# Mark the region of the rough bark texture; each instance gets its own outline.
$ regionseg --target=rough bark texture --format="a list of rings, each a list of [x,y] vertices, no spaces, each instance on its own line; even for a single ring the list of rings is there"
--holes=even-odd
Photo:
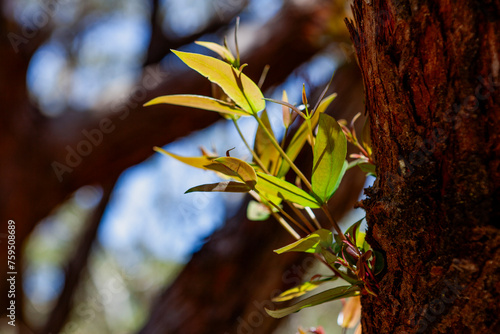
[[[499,95],[500,1],[366,1],[356,0],[353,7],[354,22],[348,21],[364,80],[367,112],[370,118],[373,147],[379,176],[374,186],[366,191],[369,198],[363,202],[369,226],[368,240],[386,255],[387,267],[381,278],[379,297],[366,296],[362,298],[362,316],[363,333],[498,333],[500,308],[500,242],[499,223],[500,148],[499,144],[500,104]]]

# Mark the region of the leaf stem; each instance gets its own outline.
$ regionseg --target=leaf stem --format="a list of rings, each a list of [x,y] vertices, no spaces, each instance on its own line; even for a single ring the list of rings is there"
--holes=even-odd
[[[276,213],[272,211],[271,210],[271,214],[289,233],[297,240],[301,239],[300,238],[300,236],[283,218]]]
[[[269,203],[274,207],[284,216],[291,222],[307,234],[311,233],[309,232],[301,225],[287,213],[280,207],[271,201],[268,200],[268,204]]]
[[[337,233],[341,238],[341,239],[346,240],[346,238],[342,232],[338,224],[332,216],[328,209],[327,205],[325,204],[324,203],[321,207],[321,208],[326,215],[328,219],[336,231]]]
[[[270,174],[269,172],[260,159],[253,149],[250,146],[246,140],[238,124],[236,119],[232,116],[232,120],[239,135],[245,145],[252,155],[252,156],[257,164],[265,173]]]
[[[313,190],[311,184],[304,175],[298,168],[294,163],[288,156],[277,142],[273,135],[271,134],[265,125],[255,112],[253,114],[254,118],[256,119],[259,125],[264,131],[264,132],[268,137],[273,145],[284,159],[286,161],[299,177],[309,190]]]
[[[311,233],[315,231],[314,227],[311,224],[308,220],[300,210],[296,208],[294,204],[287,201],[286,202],[291,208],[294,212],[308,228]]]
[[[321,229],[321,225],[317,219],[314,213],[311,208],[306,207],[305,209],[308,214],[311,218],[315,224],[317,228],[317,229]]]
[[[297,240],[301,239],[300,238],[300,235],[287,223],[285,219],[284,219],[275,212],[270,207],[270,213],[282,226],[288,232]],[[261,202],[259,197],[262,195],[258,195],[255,191],[250,191],[249,194],[256,200],[260,202]],[[270,201],[267,202],[271,203]]]

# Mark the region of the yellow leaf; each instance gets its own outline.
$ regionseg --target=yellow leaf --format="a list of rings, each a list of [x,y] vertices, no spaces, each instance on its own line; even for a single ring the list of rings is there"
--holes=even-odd
[[[153,99],[145,104],[143,105],[146,106],[161,104],[169,104],[181,106],[201,109],[218,112],[223,114],[227,114],[237,116],[250,116],[250,114],[240,109],[235,106],[221,100],[216,99],[208,97],[197,95],[171,95],[161,96]]]
[[[162,148],[158,147],[154,147],[153,149],[157,152],[167,155],[177,160],[193,167],[208,170],[205,166],[210,164],[211,162],[212,164],[213,159],[206,157],[208,156],[194,157],[185,157],[176,155],[167,151]]]
[[[249,113],[255,114],[265,108],[265,103],[262,92],[254,82],[243,73],[225,62],[215,58],[203,55],[191,53],[172,50],[184,63],[207,78],[211,81],[219,85],[224,91],[240,108]]]
[[[196,41],[195,43],[206,48],[211,50],[219,55],[225,60],[231,63],[231,64],[234,63],[235,59],[230,50],[223,46],[212,42]]]

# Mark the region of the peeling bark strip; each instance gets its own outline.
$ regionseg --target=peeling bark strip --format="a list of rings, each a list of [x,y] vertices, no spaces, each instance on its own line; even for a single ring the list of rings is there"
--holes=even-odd
[[[387,267],[380,283],[381,291],[379,298],[367,296],[362,298],[363,316],[363,333],[500,333],[499,315],[500,311],[500,235],[498,227],[499,216],[500,152],[499,136],[500,120],[499,68],[500,38],[500,1],[374,1],[354,0],[354,21],[346,21],[355,46],[365,85],[366,109],[370,119],[374,152],[379,176],[374,186],[367,190],[368,199],[364,201],[369,227],[367,238],[375,248],[386,253]]]

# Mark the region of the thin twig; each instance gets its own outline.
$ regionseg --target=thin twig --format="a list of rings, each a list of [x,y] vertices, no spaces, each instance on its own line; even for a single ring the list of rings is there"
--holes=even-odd
[[[103,215],[107,205],[116,180],[114,180],[108,184],[102,186],[103,190],[103,197],[86,224],[86,228],[81,236],[73,257],[68,262],[65,267],[66,277],[63,289],[58,299],[56,304],[52,310],[44,327],[39,333],[59,333],[62,329],[67,319],[72,308],[73,296],[80,283],[81,273],[87,265],[88,259]]]
[[[300,235],[286,222],[283,218],[276,213],[272,211],[271,210],[271,214],[289,233],[297,240],[301,239],[300,238]]]
[[[269,172],[254,150],[252,149],[246,140],[235,118],[232,118],[232,120],[240,137],[249,151],[251,153],[254,160],[258,165],[266,174],[270,174]]]
[[[312,190],[312,185],[294,163],[283,150],[277,142],[276,140],[256,113],[254,113],[254,117],[257,121],[264,131],[264,132],[268,137],[273,145],[277,149],[280,154],[295,172],[306,186],[311,190]]]
[[[291,222],[307,234],[309,234],[309,232],[300,224],[287,213],[280,207],[271,201],[268,202],[274,207],[284,216]]]
[[[285,202],[291,207],[294,212],[302,221],[305,225],[309,228],[310,232],[314,232],[315,230],[313,226],[311,225],[309,221],[299,209],[297,209],[294,204],[287,201]]]

